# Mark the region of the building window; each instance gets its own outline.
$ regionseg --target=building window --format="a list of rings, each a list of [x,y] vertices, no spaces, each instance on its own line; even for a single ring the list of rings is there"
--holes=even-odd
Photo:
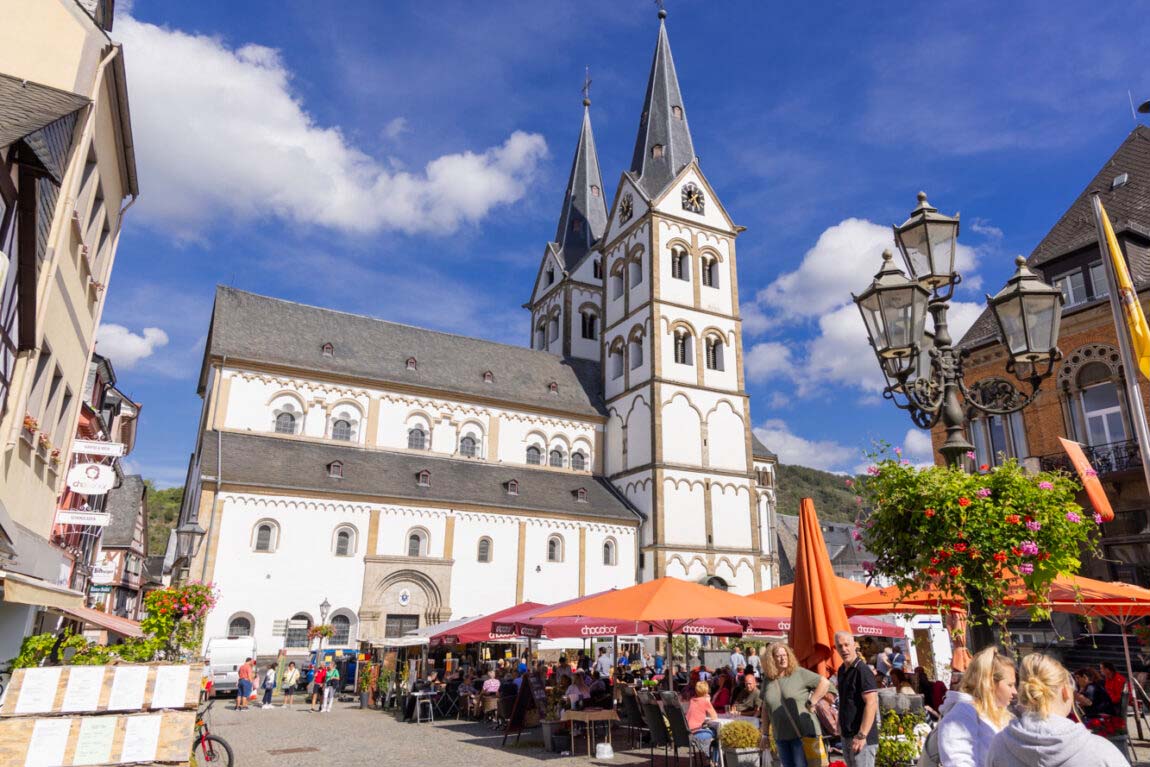
[[[677,247],[672,250],[671,259],[671,270],[673,278],[687,281],[690,279],[689,270],[689,258],[686,252],[680,247]]]
[[[580,451],[575,451],[571,457],[571,467],[573,470],[584,471],[586,468],[586,456]]]
[[[709,337],[706,342],[706,366],[708,369],[720,371],[724,370],[723,349],[723,345],[722,341],[713,337]]]
[[[594,279],[602,280],[603,276],[603,258],[596,258],[593,262],[593,275]]]
[[[540,350],[546,349],[546,337],[545,324],[541,323],[535,330],[533,348]]]
[[[609,353],[609,367],[612,380],[616,380],[622,377],[624,372],[623,357],[623,352],[621,348],[616,348]]]
[[[1089,445],[1096,446],[1125,441],[1128,437],[1117,386],[1110,378],[1110,372],[1106,366],[1100,363],[1091,363],[1086,365],[1078,373],[1078,383],[1081,389],[1079,396],[1085,438]]]
[[[586,489],[582,488],[578,488],[575,494],[577,502],[582,503],[587,503],[587,493]]]
[[[385,621],[385,637],[403,637],[419,628],[419,615],[397,614],[387,614]]]
[[[477,556],[477,561],[481,563],[491,563],[492,540],[487,537],[481,537],[478,543]]]
[[[612,274],[611,279],[611,294],[613,300],[622,297],[624,292],[624,277],[621,269]]]
[[[559,386],[557,382],[553,381],[548,384],[548,391],[553,394],[557,394],[559,390]]]
[[[630,362],[630,369],[634,370],[643,364],[643,348],[641,338],[637,338],[630,341],[628,345],[628,354]]]
[[[1079,267],[1055,277],[1053,284],[1062,291],[1064,302],[1064,308],[1068,308],[1101,298],[1108,295],[1108,287],[1104,267],[1100,260],[1091,264]]]
[[[430,472],[427,470],[421,470],[417,476],[417,483],[419,487],[430,487]]]
[[[321,352],[324,357],[334,357],[334,348],[333,344],[329,343],[324,343],[321,348]]]
[[[246,637],[252,635],[252,624],[250,618],[243,616],[235,616],[229,622],[227,632],[228,638]]]
[[[312,626],[312,620],[306,613],[297,613],[289,620],[285,638],[285,646],[291,648],[303,648],[308,646],[309,642],[308,637],[308,633]]]
[[[350,642],[350,630],[351,622],[347,615],[340,615],[332,616],[331,623],[333,633],[329,643],[330,646],[347,646]]]
[[[526,451],[526,462],[530,465],[541,465],[542,461],[542,453],[541,449],[535,446],[529,446]]]
[[[492,371],[485,371],[483,375],[483,381],[486,383],[494,383],[494,376]]]
[[[417,360],[413,357],[409,357],[406,361],[405,366],[407,370],[413,371],[417,370]]]
[[[653,159],[661,159],[664,155],[664,146],[660,144],[654,144],[651,149],[651,155]]]
[[[339,461],[334,461],[328,465],[328,476],[332,478],[343,478],[343,464]]]
[[[595,341],[598,337],[598,319],[596,314],[590,311],[581,311],[582,338]]]
[[[356,539],[355,530],[345,527],[337,530],[335,540],[335,554],[338,556],[350,556],[354,555],[356,548]]]
[[[275,432],[279,434],[286,434],[290,435],[295,434],[296,419],[293,413],[287,412],[281,412],[276,416],[275,423]]]
[[[616,546],[614,540],[610,539],[603,543],[603,565],[608,566],[614,566],[617,564],[616,551]]]
[[[510,480],[505,484],[507,495],[519,495],[519,484],[517,480]]]
[[[549,465],[552,467],[562,468],[564,465],[564,454],[561,449],[556,448],[551,450],[549,454]]]
[[[635,260],[630,262],[628,267],[629,275],[629,283],[630,287],[634,287],[638,285],[642,282],[642,265],[640,259]]]
[[[1001,465],[1005,460],[1012,458],[1021,460],[1027,456],[1027,448],[1024,423],[1021,413],[1014,413],[1008,416],[992,415],[970,419],[971,431],[975,449],[976,460],[980,467],[984,465],[990,467]]]
[[[564,547],[563,538],[558,535],[552,535],[547,542],[547,562],[562,562],[564,557]]]
[[[347,420],[339,419],[333,422],[332,429],[332,438],[336,440],[349,441],[352,439],[352,424]]]
[[[714,259],[708,258],[703,260],[701,269],[702,277],[702,285],[715,288],[719,287],[718,280],[718,262]]]
[[[559,333],[559,320],[556,315],[549,320],[549,332],[550,342],[558,341]]]
[[[672,105],[672,115],[675,119],[679,120],[683,120],[683,111],[681,106],[677,105]]]
[[[427,434],[421,427],[416,427],[409,430],[408,435],[408,449],[413,449],[422,450],[427,449]]]
[[[278,543],[278,527],[275,523],[268,521],[257,523],[254,531],[252,544],[253,550],[257,552],[270,553],[275,551]]]
[[[689,365],[693,365],[692,354],[692,337],[684,331],[679,331],[675,333],[674,348],[674,361],[679,364]]]
[[[473,458],[477,456],[478,452],[478,443],[476,439],[473,435],[469,434],[462,438],[460,445],[460,454],[465,457]]]
[[[428,548],[428,537],[426,532],[422,530],[417,529],[409,532],[407,540],[407,555],[410,557],[422,557],[427,556]]]

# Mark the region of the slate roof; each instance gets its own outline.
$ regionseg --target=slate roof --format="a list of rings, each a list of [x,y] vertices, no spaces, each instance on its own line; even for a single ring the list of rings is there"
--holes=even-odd
[[[581,130],[565,194],[556,237],[565,271],[571,272],[606,230],[607,212],[599,163],[592,133],[589,111],[589,103],[586,99]]]
[[[205,359],[221,356],[294,367],[321,375],[347,375],[387,384],[416,386],[467,397],[475,397],[585,416],[599,416],[605,413],[601,392],[600,368],[598,362],[561,358],[550,353],[450,334],[264,296],[220,285],[217,289]],[[324,343],[334,345],[334,357],[321,354]],[[407,370],[407,359],[415,357],[417,370]],[[484,372],[493,372],[493,383],[484,383]],[[548,387],[553,381],[559,386],[553,394]]]
[[[659,32],[630,170],[642,190],[651,198],[661,192],[678,174],[687,165],[696,158],[665,26],[665,11],[661,11]],[[651,156],[654,145],[663,145],[663,154],[659,159]],[[674,114],[673,107],[679,107],[680,118]]]
[[[643,518],[606,480],[596,476],[515,465],[435,456],[410,452],[374,450],[256,434],[224,432],[220,436],[222,443],[222,481],[290,491],[311,491],[403,499],[486,506],[527,513],[538,511],[636,524]],[[215,432],[204,432],[201,465],[212,471],[217,464]],[[343,462],[343,479],[330,477],[327,466],[334,461]],[[417,485],[418,473],[426,469],[431,473],[430,488]],[[519,481],[519,495],[509,495],[504,484],[513,479]],[[586,502],[577,501],[576,490],[586,489]]]
[[[0,73],[0,147],[5,147],[26,136],[87,105],[90,100],[81,95]]]
[[[110,516],[109,524],[103,529],[102,545],[106,547],[128,547],[132,543],[137,516],[140,512],[141,504],[146,489],[143,477],[139,475],[128,475],[123,477],[119,487],[115,487],[108,492],[106,503],[106,509]]]
[[[1033,269],[1041,269],[1063,256],[1098,244],[1091,197],[1098,190],[1116,233],[1132,232],[1150,239],[1150,127],[1138,124],[1029,255],[1026,263]],[[958,344],[962,348],[971,348],[998,341],[998,330],[989,309],[985,309]],[[1131,277],[1140,289],[1150,285],[1150,264],[1131,259]],[[1112,181],[1124,172],[1128,174],[1127,184],[1111,190]]]
[[[777,460],[777,455],[763,444],[756,435],[752,432],[752,456],[755,458],[772,459]]]
[[[821,526],[834,573],[838,576],[859,581],[865,572],[862,567],[863,561],[872,560],[873,556],[866,550],[858,551],[850,535],[854,525],[845,523],[821,521]],[[777,514],[776,536],[778,543],[780,574],[780,586],[794,582],[799,526],[799,516],[793,515]]]

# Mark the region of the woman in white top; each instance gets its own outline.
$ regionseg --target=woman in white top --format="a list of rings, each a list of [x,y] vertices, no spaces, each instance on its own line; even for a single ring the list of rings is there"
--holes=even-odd
[[[1128,762],[1118,748],[1104,738],[1091,734],[1083,725],[1068,718],[1075,700],[1075,686],[1068,671],[1051,657],[1036,653],[1023,658],[1018,696],[1023,713],[1020,718],[1009,723],[992,741],[987,756],[986,767],[1069,767],[1079,765],[1097,767],[1127,767]]]
[[[587,683],[585,674],[581,671],[576,671],[573,680],[566,690],[565,696],[567,700],[568,709],[573,710],[581,710],[586,701],[590,699],[590,689]]]
[[[282,685],[284,696],[284,706],[290,708],[294,701],[294,693],[299,680],[299,671],[294,662],[289,662],[283,678]]]
[[[987,753],[991,740],[1013,718],[1007,709],[1016,694],[1016,673],[1014,661],[991,646],[974,656],[963,678],[961,690],[948,692],[940,710],[942,718],[938,728],[937,742],[941,764],[951,767],[985,767]]]

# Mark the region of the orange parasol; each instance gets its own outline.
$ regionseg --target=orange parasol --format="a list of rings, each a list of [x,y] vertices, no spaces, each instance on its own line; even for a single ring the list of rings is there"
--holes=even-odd
[[[789,607],[793,604],[793,595],[796,584],[789,584],[751,594],[750,598],[774,603]],[[848,599],[879,590],[864,584],[841,577],[834,576],[834,585],[845,606]]]
[[[869,590],[854,596],[844,596],[844,607],[849,615],[874,615],[891,613],[902,614],[936,613],[942,611],[964,610],[964,601],[949,598],[944,593],[936,591],[925,591],[904,592],[898,588],[892,586]]]
[[[841,661],[834,649],[834,634],[838,631],[852,632],[835,580],[835,577],[812,498],[802,498],[800,505],[800,518],[792,608],[792,624],[789,639],[801,665],[824,676],[837,669]]]

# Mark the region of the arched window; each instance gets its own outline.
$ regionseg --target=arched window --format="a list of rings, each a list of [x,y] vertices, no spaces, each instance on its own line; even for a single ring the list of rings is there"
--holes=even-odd
[[[479,538],[477,553],[477,561],[481,563],[487,563],[491,562],[492,548],[492,542],[490,538],[486,537]]]
[[[227,635],[229,638],[238,637],[246,637],[252,635],[252,624],[250,619],[245,616],[234,616],[228,623]]]
[[[408,448],[422,450],[427,449],[427,434],[422,428],[418,426],[408,430]]]
[[[350,618],[345,615],[337,614],[331,618],[331,624],[333,632],[328,644],[331,646],[347,646],[350,642],[350,627],[351,623]]]
[[[542,461],[542,452],[540,448],[536,446],[528,446],[526,453],[526,462],[530,465],[541,465]]]
[[[296,419],[293,413],[287,412],[281,412],[276,416],[275,423],[275,432],[281,434],[295,434]]]
[[[494,375],[492,371],[485,371],[483,375],[483,379],[485,383],[494,383]]]
[[[617,564],[615,543],[613,539],[609,539],[603,543],[603,565],[608,566],[614,566]]]
[[[664,146],[661,144],[654,144],[651,148],[651,155],[653,159],[659,159],[663,157],[664,153]]]
[[[571,461],[571,468],[575,470],[582,471],[586,469],[586,456],[580,451],[572,452]]]
[[[603,275],[603,258],[596,258],[593,263],[593,275],[594,279],[602,279]]]
[[[618,268],[612,273],[610,282],[611,284],[611,295],[613,300],[622,297],[624,293],[624,278],[622,268]]]
[[[609,367],[612,380],[618,379],[622,377],[624,372],[623,351],[621,347],[617,347],[610,352],[609,357]]]
[[[545,323],[541,323],[536,329],[534,336],[534,348],[538,350],[542,350],[546,348],[546,336]]]
[[[547,539],[547,562],[562,562],[564,555],[564,545],[563,538],[558,535],[553,535]]]
[[[585,488],[578,488],[575,493],[576,498],[577,502],[582,503],[587,503],[587,492]]]
[[[289,620],[285,638],[285,646],[291,648],[305,648],[309,645],[308,637],[308,633],[313,624],[311,618],[305,613],[297,613]]]
[[[705,258],[702,263],[702,285],[715,288],[719,287],[718,280],[718,261],[712,258]]]
[[[350,441],[352,437],[352,426],[349,420],[339,419],[333,422],[332,429],[332,438],[336,440],[346,441]]]
[[[549,465],[552,467],[557,467],[562,468],[564,465],[564,452],[557,448],[551,450],[549,454]]]
[[[628,354],[630,362],[630,369],[634,370],[643,364],[643,348],[641,338],[633,338],[628,345]]]
[[[723,578],[716,576],[710,576],[703,581],[703,585],[723,591],[728,591],[728,584]]]
[[[417,359],[413,357],[408,357],[405,364],[407,370],[415,371],[418,367]]]
[[[680,330],[675,332],[674,351],[674,361],[679,364],[689,365],[693,364],[692,355],[692,338],[685,330]]]
[[[517,480],[512,479],[505,483],[506,493],[509,495],[518,495],[519,491],[519,484]]]
[[[333,344],[329,343],[324,343],[321,348],[321,352],[324,357],[334,357],[334,348]]]
[[[332,478],[343,478],[343,464],[339,461],[332,461],[328,466],[328,476]]]
[[[411,557],[420,557],[427,556],[428,548],[428,537],[426,532],[420,529],[416,529],[409,532],[407,540],[407,555]]]
[[[581,311],[582,338],[590,340],[594,340],[598,338],[598,317],[594,312],[588,311]]]
[[[253,532],[253,536],[252,547],[255,552],[270,553],[275,551],[278,543],[278,527],[274,522],[268,521],[262,521],[257,524]]]
[[[1109,369],[1103,363],[1093,362],[1083,366],[1077,375],[1077,383],[1080,389],[1079,397],[1086,440],[1091,446],[1096,446],[1125,441],[1127,433],[1117,386],[1111,378]]]
[[[465,457],[476,457],[478,453],[478,443],[475,437],[471,434],[467,434],[461,439],[460,446],[460,454]]]
[[[688,281],[690,280],[689,258],[685,250],[679,246],[672,249],[671,260],[671,270],[673,278]]]
[[[547,285],[553,284],[555,280],[555,271],[553,267],[547,269],[546,273]]]
[[[724,370],[723,349],[724,346],[721,340],[713,336],[706,339],[706,368],[720,371]]]
[[[335,552],[336,556],[350,556],[354,555],[356,548],[356,534],[353,528],[347,527],[342,527],[337,530],[335,538]]]
[[[417,476],[417,484],[421,487],[431,487],[430,476],[430,471],[425,469],[420,471]]]
[[[642,265],[640,259],[635,259],[629,263],[628,272],[629,270],[629,286],[634,287],[638,285],[642,282]]]

